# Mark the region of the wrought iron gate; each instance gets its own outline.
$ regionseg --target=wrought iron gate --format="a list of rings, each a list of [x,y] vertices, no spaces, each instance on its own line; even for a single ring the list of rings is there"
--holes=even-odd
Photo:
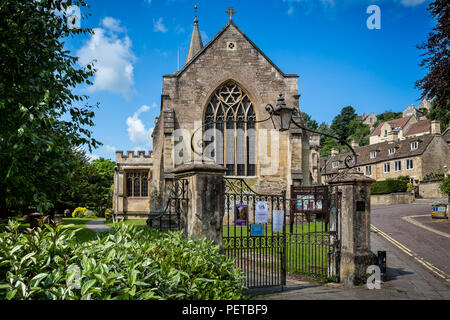
[[[161,231],[179,231],[184,229],[189,199],[189,183],[187,179],[173,179],[166,182],[165,200],[162,201],[164,206],[161,211],[151,212],[147,221],[148,226]]]
[[[339,273],[338,259],[340,252],[340,231],[341,194],[334,188],[327,186],[318,186],[314,187],[291,187],[291,194],[289,215],[289,219],[286,233],[288,246],[287,255],[287,272],[292,274],[307,275],[325,281],[337,281]]]
[[[286,234],[284,225],[281,231],[273,231],[272,224],[274,217],[274,210],[286,211],[286,200],[285,193],[277,195],[265,195],[254,192],[243,179],[225,178],[225,205],[224,236],[223,241],[225,254],[234,257],[238,266],[243,270],[246,276],[246,287],[251,288],[258,288],[276,286],[286,285]],[[267,223],[260,223],[257,236],[252,228],[256,223],[256,206],[258,202],[266,202],[268,211]],[[243,215],[239,210],[246,211]]]
[[[339,272],[338,258],[340,250],[339,223],[341,196],[337,191],[329,187],[291,188],[291,199],[286,199],[285,193],[277,194],[257,194],[243,179],[235,178],[225,178],[226,193],[225,197],[224,242],[224,253],[236,259],[236,263],[244,272],[246,276],[246,287],[251,288],[259,288],[286,285],[286,277],[298,275],[305,275],[325,281],[337,281]],[[266,202],[268,211],[267,222],[257,221],[256,206],[262,202]],[[278,210],[284,211],[282,229],[275,231],[274,226],[274,213],[280,214]],[[239,210],[247,212],[240,216]]]

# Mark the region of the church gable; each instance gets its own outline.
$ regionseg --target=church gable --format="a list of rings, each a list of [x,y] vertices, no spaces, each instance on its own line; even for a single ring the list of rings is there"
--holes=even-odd
[[[208,100],[219,87],[229,80],[234,81],[247,91],[256,106],[256,112],[258,119],[265,114],[264,106],[269,103],[274,104],[280,92],[284,93],[288,104],[298,107],[298,76],[285,74],[269,59],[256,46],[231,20],[219,33],[188,62],[183,69],[173,75],[165,75],[163,81],[163,109],[170,108],[174,109],[177,118],[181,127],[190,127],[194,121],[202,119]],[[183,112],[189,109],[189,115]]]
[[[235,24],[231,19],[230,21],[216,36],[191,59],[187,59],[185,66],[178,72],[173,75],[179,77],[180,77],[199,60],[202,60],[202,56],[206,54],[211,50],[215,51],[215,53],[219,52],[230,55],[232,59],[245,58],[246,50],[251,51],[251,55],[258,56],[259,59],[264,60],[270,65],[283,77],[292,77],[297,78],[298,76],[294,74],[286,74],[259,49]]]

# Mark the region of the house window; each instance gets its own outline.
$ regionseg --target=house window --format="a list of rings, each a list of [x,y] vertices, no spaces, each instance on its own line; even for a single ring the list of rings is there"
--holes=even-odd
[[[126,172],[126,183],[127,197],[131,197],[142,198],[148,197],[149,191],[148,193],[149,187],[149,172]]]
[[[339,167],[339,161],[336,161],[332,163],[332,168],[334,168],[334,169]]]
[[[419,146],[419,142],[417,141],[412,143],[411,144],[411,148],[412,152],[413,150],[417,150]]]
[[[385,163],[384,166],[384,173],[389,173],[390,171],[390,163],[388,162],[389,163]]]
[[[388,134],[388,131],[386,129],[384,132],[384,133],[385,138]]]
[[[248,96],[238,85],[230,81],[218,89],[211,99],[206,111],[205,118],[205,150],[205,154],[227,168],[227,176],[256,176],[256,134],[255,129],[256,117],[253,105]]]
[[[395,154],[395,148],[391,148],[388,150],[388,154],[391,155]]]
[[[376,158],[377,154],[377,152],[376,151],[372,151],[371,153],[370,151],[370,159],[372,159]]]
[[[395,164],[395,171],[401,171],[401,161],[396,161]]]
[[[414,168],[414,166],[413,159],[408,159],[406,162],[407,170],[410,170]]]
[[[365,168],[366,176],[372,176],[372,166],[366,166]]]

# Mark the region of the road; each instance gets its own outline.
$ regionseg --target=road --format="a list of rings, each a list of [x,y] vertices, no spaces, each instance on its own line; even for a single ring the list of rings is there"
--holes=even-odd
[[[372,232],[378,235],[376,246],[380,249],[385,249],[388,253],[388,267],[389,265],[389,251],[394,252],[410,270],[415,276],[410,278],[418,282],[412,285],[417,286],[419,291],[424,290],[428,290],[437,292],[450,293],[450,220],[433,220],[431,217],[431,201],[428,203],[416,203],[407,205],[377,206],[372,207],[371,216]],[[420,288],[421,285],[417,283],[422,283],[426,284],[426,288]]]
[[[341,284],[334,284],[322,285],[305,281],[291,281],[284,292],[257,298],[261,299],[288,300],[416,300],[450,300],[450,220],[431,220],[431,200],[426,203],[417,203],[409,205],[371,207],[371,221],[373,227],[371,233],[371,250],[376,253],[379,249],[387,252],[387,275],[380,290],[370,290],[365,286],[357,286],[346,288]]]

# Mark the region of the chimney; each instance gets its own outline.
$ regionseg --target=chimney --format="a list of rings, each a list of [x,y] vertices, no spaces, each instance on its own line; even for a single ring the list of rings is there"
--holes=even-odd
[[[394,142],[399,140],[398,135],[399,132],[397,131],[392,131],[388,133],[388,137],[387,141],[389,141]]]
[[[440,121],[434,120],[431,123],[431,134],[441,134],[441,128]]]
[[[352,148],[358,148],[359,146],[359,142],[355,140],[354,139],[351,143]]]
[[[339,150],[336,148],[332,148],[331,151],[331,156],[337,156],[339,154]]]

